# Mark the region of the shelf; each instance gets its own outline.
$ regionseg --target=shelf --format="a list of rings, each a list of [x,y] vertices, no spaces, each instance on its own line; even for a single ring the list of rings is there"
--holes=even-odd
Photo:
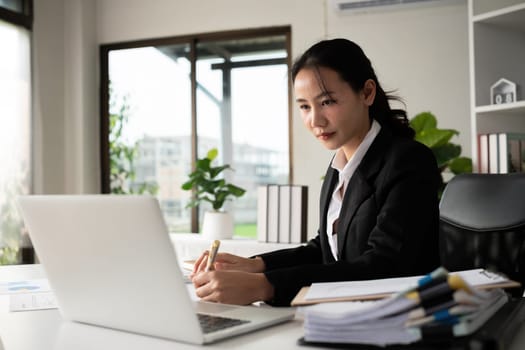
[[[525,118],[525,101],[516,101],[518,102],[511,103],[499,104],[491,105],[479,106],[475,108],[475,113],[478,115],[496,116],[507,115],[523,115]]]
[[[471,92],[476,105],[471,111],[471,132],[472,160],[475,165],[479,164],[478,154],[479,148],[477,135],[510,132],[525,133],[525,96],[516,96],[518,102],[498,104],[491,104],[492,100],[490,90],[494,83],[503,78],[511,79],[519,87],[525,86],[525,72],[523,62],[525,62],[525,0],[508,0],[504,1],[496,0],[469,0],[469,19],[470,23],[469,44],[471,84]]]
[[[495,25],[500,27],[509,29],[515,31],[525,33],[525,21],[523,21],[525,14],[525,3],[515,5],[492,11],[471,17],[473,21],[476,25],[478,23]]]

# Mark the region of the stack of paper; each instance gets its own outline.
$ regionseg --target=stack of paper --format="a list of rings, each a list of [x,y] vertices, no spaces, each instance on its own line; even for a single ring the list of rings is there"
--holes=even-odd
[[[384,346],[392,344],[408,344],[424,339],[439,338],[445,336],[464,336],[472,333],[480,327],[500,308],[507,302],[507,295],[499,288],[486,291],[474,289],[458,274],[452,275],[442,268],[421,279],[416,287],[410,288],[391,297],[377,301],[343,302],[324,303],[301,308],[305,318],[304,327],[306,342],[347,343],[366,344]]]

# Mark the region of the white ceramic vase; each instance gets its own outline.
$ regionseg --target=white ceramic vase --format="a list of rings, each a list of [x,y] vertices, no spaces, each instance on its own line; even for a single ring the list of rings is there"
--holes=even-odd
[[[232,238],[234,228],[232,214],[228,212],[218,211],[205,211],[203,221],[201,232],[202,236],[207,239],[228,239]]]

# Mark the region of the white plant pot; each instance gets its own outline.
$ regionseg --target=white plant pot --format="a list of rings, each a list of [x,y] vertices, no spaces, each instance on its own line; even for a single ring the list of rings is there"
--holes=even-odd
[[[203,237],[207,239],[228,239],[232,238],[234,228],[232,214],[228,212],[212,211],[205,211],[203,221],[201,232]]]

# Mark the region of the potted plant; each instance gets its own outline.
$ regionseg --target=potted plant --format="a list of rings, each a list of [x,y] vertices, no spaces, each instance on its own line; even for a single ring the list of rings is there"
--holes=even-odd
[[[410,125],[416,133],[415,139],[430,148],[434,154],[441,172],[441,182],[439,190],[439,198],[446,185],[443,175],[447,170],[454,175],[472,172],[472,159],[460,156],[462,151],[461,146],[450,141],[452,137],[459,134],[458,130],[450,129],[441,129],[437,128],[437,121],[435,116],[429,112],[423,112],[418,114],[410,120]]]
[[[206,157],[197,160],[194,170],[188,175],[189,179],[180,187],[184,190],[194,190],[193,196],[186,207],[194,207],[205,202],[211,203],[212,210],[204,213],[203,225],[201,230],[204,237],[216,239],[229,238],[233,235],[233,219],[231,213],[224,211],[223,207],[226,201],[241,196],[245,193],[244,189],[230,183],[227,183],[224,178],[218,177],[225,169],[232,169],[228,164],[217,166],[212,166],[212,161],[218,156],[218,150],[215,148],[209,150]]]

